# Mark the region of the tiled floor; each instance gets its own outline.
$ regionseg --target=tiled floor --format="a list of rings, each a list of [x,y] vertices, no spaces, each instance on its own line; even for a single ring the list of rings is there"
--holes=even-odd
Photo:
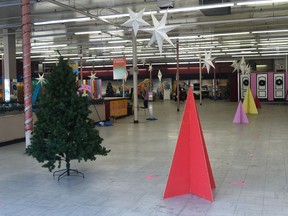
[[[34,159],[24,154],[25,143],[20,143],[0,148],[0,216],[88,216],[92,215],[103,216],[162,216],[166,215],[201,216],[288,216],[288,181],[287,177],[288,167],[288,105],[280,105],[264,104],[258,115],[248,115],[250,123],[246,125],[238,125],[231,123],[238,104],[224,101],[212,101],[205,99],[202,106],[198,106],[199,113],[216,184],[216,188],[214,192],[214,202],[210,202],[190,194],[163,200],[163,194],[176,142],[184,104],[181,104],[181,111],[177,113],[175,102],[171,101],[149,103],[153,106],[153,116],[159,120],[153,121],[147,121],[144,111],[140,109],[139,118],[140,124],[134,124],[132,116],[116,120],[113,127],[98,127],[100,134],[104,139],[103,145],[112,150],[108,157],[99,157],[95,162],[73,162],[73,167],[85,173],[85,178],[75,177],[65,177],[59,182]]]

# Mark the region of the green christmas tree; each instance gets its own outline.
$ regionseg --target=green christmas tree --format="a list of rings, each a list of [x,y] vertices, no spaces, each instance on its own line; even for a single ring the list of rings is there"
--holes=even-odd
[[[113,97],[114,96],[114,92],[113,87],[111,83],[112,82],[108,82],[106,90],[106,96],[111,97]]]
[[[66,162],[65,174],[70,175],[70,161],[75,159],[79,162],[82,160],[95,160],[97,155],[102,155],[106,156],[110,150],[106,150],[106,148],[101,146],[103,139],[99,136],[99,132],[95,128],[95,122],[87,117],[90,112],[88,108],[89,105],[87,97],[80,97],[77,93],[78,88],[76,85],[76,74],[72,73],[72,68],[68,66],[67,61],[64,61],[62,57],[60,57],[58,65],[54,67],[52,73],[47,76],[45,87],[45,92],[40,101],[36,112],[37,118],[34,129],[31,144],[26,151],[40,162],[45,164],[42,166],[48,168],[51,172],[55,167],[55,163],[58,164],[58,168],[60,168],[62,160]]]

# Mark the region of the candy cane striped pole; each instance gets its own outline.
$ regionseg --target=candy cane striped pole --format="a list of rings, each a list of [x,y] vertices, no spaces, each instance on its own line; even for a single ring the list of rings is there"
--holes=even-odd
[[[32,88],[31,67],[31,63],[30,52],[31,48],[30,39],[30,0],[21,0],[22,16],[22,39],[23,61],[23,67],[24,89],[24,105],[25,127],[25,133],[26,149],[31,143],[31,136],[33,127],[32,110]]]

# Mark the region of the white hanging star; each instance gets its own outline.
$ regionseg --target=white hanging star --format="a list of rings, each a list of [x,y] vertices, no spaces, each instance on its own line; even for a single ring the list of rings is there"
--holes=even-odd
[[[37,85],[40,83],[40,85],[42,85],[46,82],[44,78],[44,72],[42,75],[38,74],[38,78],[35,78],[38,80]]]
[[[96,73],[91,72],[91,75],[87,77],[91,78],[90,79],[90,80],[94,80],[98,78],[97,76],[96,78]]]
[[[146,63],[146,59],[144,57],[141,61],[143,65],[144,67]]]
[[[158,72],[158,78],[161,83],[162,78],[162,74],[160,70]]]
[[[239,66],[242,73],[243,74],[245,74],[246,64],[244,57],[243,55],[242,58],[240,62],[240,65]]]
[[[245,68],[245,74],[248,75],[251,73],[251,67],[248,63]]]
[[[234,60],[230,66],[234,68],[232,72],[232,73],[236,71],[237,71],[237,74],[239,72],[240,68],[240,63],[236,60]]]
[[[152,72],[153,69],[152,64],[150,64],[148,70],[150,72]]]
[[[139,27],[142,26],[150,26],[150,24],[143,20],[142,17],[145,10],[145,8],[143,9],[138,13],[133,12],[132,10],[128,8],[128,10],[130,18],[126,22],[122,24],[122,26],[131,27],[132,27],[133,30],[136,37]]]
[[[205,50],[205,56],[203,68],[205,68],[206,66],[207,70],[207,71],[209,75],[210,67],[216,68],[215,67],[212,61],[216,58],[214,57],[213,59],[211,56],[211,49],[210,52],[206,52]]]
[[[167,10],[166,12],[163,16],[160,22],[158,22],[158,21],[152,13],[151,15],[152,19],[154,27],[155,28],[148,29],[144,29],[142,30],[152,34],[152,36],[148,44],[148,46],[151,46],[156,40],[159,48],[160,54],[162,54],[163,40],[163,39],[170,43],[174,48],[174,45],[166,33],[174,29],[179,26],[173,25],[169,26],[165,26],[167,17]]]

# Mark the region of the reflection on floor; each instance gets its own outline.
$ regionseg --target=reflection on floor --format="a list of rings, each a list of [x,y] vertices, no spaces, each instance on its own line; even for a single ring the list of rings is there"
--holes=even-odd
[[[77,177],[65,177],[59,182],[34,159],[24,154],[25,143],[21,143],[2,147],[0,149],[0,215],[20,216],[95,216],[161,216],[168,215],[191,216],[238,216],[243,215],[256,216],[281,216],[288,215],[288,181],[287,177],[288,167],[287,129],[288,111],[287,106],[262,104],[263,108],[259,111],[259,115],[248,115],[249,125],[235,125],[232,122],[238,104],[222,101],[212,101],[204,99],[202,106],[197,106],[216,183],[216,189],[214,193],[215,201],[212,203],[192,195],[186,195],[163,200],[163,194],[176,142],[184,104],[182,103],[178,113],[175,101],[152,102],[153,110],[153,116],[159,120],[153,121],[148,121],[149,113],[139,110],[139,124],[133,124],[133,116],[115,120],[113,127],[98,127],[100,134],[104,139],[103,145],[112,150],[108,157],[99,157],[93,162],[72,162],[72,168],[78,169],[85,174],[85,178]]]

